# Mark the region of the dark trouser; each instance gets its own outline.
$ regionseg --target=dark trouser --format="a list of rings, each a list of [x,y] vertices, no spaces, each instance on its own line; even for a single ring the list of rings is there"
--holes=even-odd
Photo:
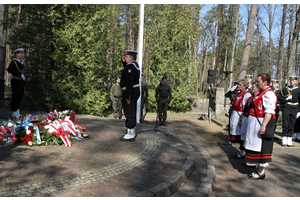
[[[16,111],[18,110],[22,99],[24,94],[25,85],[25,81],[20,80],[12,78],[11,81],[12,96],[11,105],[11,111]]]
[[[130,104],[129,105],[126,101],[126,99],[123,95],[122,99],[122,103],[125,117],[126,118],[125,123],[125,127],[129,128],[130,129],[134,128],[136,125],[136,117],[137,101],[140,95],[140,93],[139,88],[134,88],[133,90]]]
[[[294,126],[296,121],[296,117],[298,110],[298,105],[294,105],[296,106],[291,106],[283,107],[282,114],[282,118],[283,122],[282,126],[283,130],[282,132],[282,136],[292,137],[292,136],[294,132]]]
[[[159,119],[160,121],[163,120],[165,121],[167,118],[167,112],[169,100],[168,98],[160,98],[159,100],[158,107]]]
[[[275,126],[274,130],[276,130],[277,124],[278,119],[280,110],[280,105],[277,105],[277,107],[275,111]]]

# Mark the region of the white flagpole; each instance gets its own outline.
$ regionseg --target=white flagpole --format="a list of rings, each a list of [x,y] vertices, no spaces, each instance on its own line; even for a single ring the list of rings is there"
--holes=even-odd
[[[144,19],[144,4],[140,4],[139,11],[139,20],[140,18],[139,33],[138,50],[138,59],[140,70],[140,77],[139,81],[140,89],[140,93],[141,93],[141,89],[142,75],[142,70],[143,52],[143,37]],[[141,111],[141,95],[140,96],[137,102],[137,106],[136,121],[138,123],[140,123]]]

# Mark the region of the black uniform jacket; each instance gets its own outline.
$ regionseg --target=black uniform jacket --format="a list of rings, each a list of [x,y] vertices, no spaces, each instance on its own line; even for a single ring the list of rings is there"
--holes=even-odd
[[[288,103],[288,102],[293,103],[299,103],[298,106],[298,112],[300,112],[300,88],[297,87],[292,89],[291,87],[289,91],[289,88],[290,86],[282,88],[282,89],[277,97],[280,104],[281,103],[283,105],[283,109],[285,107],[293,107],[293,105],[289,104]],[[292,99],[288,100],[285,99],[290,95],[292,95]]]
[[[11,61],[11,62],[8,68],[7,67],[7,71],[13,75],[15,77],[21,78],[21,74],[22,74],[25,67],[25,65],[19,60],[15,58]]]
[[[133,89],[135,88],[139,89],[139,87],[137,85],[139,84],[140,72],[139,66],[137,62],[129,62],[122,71],[120,86],[121,86],[123,92],[123,96],[128,99],[131,99]]]

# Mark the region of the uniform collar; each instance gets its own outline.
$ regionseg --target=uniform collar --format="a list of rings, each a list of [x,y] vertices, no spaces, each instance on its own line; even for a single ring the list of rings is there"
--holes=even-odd
[[[15,60],[21,63],[22,65],[23,63],[23,62],[16,58],[12,59]]]

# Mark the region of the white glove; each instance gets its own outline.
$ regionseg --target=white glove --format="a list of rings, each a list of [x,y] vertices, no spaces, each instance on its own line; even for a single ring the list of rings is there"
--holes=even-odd
[[[287,101],[291,99],[292,99],[292,95],[289,95],[286,99]]]
[[[21,79],[24,80],[25,80],[25,78],[24,74],[21,74]]]
[[[231,89],[232,93],[237,87],[237,85],[236,85],[232,87]]]
[[[300,112],[298,112],[296,116],[297,119],[300,115]]]

